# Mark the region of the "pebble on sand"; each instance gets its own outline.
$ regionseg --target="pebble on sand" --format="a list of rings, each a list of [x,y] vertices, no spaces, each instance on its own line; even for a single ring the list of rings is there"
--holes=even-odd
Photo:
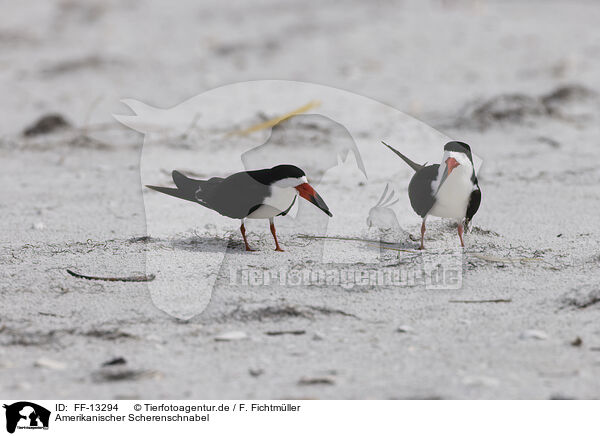
[[[474,387],[495,387],[500,384],[499,380],[495,378],[487,376],[470,375],[465,377],[462,381],[464,385]]]
[[[15,389],[22,391],[28,391],[32,389],[32,387],[31,383],[24,381],[23,382],[19,382],[14,385]]]
[[[319,341],[324,340],[325,336],[322,333],[318,332],[314,332],[313,337],[312,335],[312,340],[317,341]]]
[[[576,337],[572,342],[571,340],[570,345],[575,347],[579,347],[583,344],[583,340],[579,337]]]
[[[67,366],[65,363],[42,357],[42,358],[39,359],[35,361],[34,366],[43,368],[47,368],[55,370],[64,370]]]
[[[548,335],[546,332],[539,330],[527,330],[523,332],[522,332],[520,336],[520,339],[527,339],[544,340],[548,339]]]
[[[14,363],[11,361],[4,360],[0,360],[0,369],[9,369],[14,367]]]
[[[245,339],[248,337],[246,333],[242,331],[232,331],[230,332],[222,333],[222,334],[215,336],[214,340],[217,341],[233,341]]]
[[[248,371],[251,376],[254,377],[258,377],[264,374],[264,370],[260,368],[250,368]]]

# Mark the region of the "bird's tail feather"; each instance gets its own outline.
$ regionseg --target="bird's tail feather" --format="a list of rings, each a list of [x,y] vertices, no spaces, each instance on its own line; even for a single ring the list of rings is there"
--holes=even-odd
[[[395,153],[397,155],[415,171],[415,172],[420,170],[425,166],[416,163],[408,158],[397,150],[392,147],[384,142],[382,140],[382,143]]]
[[[192,179],[175,170],[172,173],[173,180],[177,188],[171,188],[146,185],[149,188],[168,195],[194,202],[198,202],[196,193],[200,184],[200,181]]]
[[[205,189],[212,187],[224,179],[215,177],[207,181],[203,180],[198,180],[190,178],[178,171],[174,170],[172,173],[172,178],[177,188],[171,188],[146,185],[149,188],[165,194],[200,204],[207,207],[212,208],[206,198],[206,194],[210,192],[210,189]]]
[[[166,194],[172,196],[182,199],[194,202],[198,202],[193,193],[190,196],[190,193],[181,190],[177,188],[160,187],[158,186],[146,185],[147,188]]]

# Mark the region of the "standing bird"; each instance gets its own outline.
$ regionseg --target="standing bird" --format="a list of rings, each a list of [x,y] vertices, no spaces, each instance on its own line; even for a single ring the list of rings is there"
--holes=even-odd
[[[240,229],[245,245],[246,251],[253,251],[247,241],[245,227],[245,219],[269,219],[271,232],[275,241],[276,251],[283,251],[278,243],[274,221],[274,216],[285,216],[289,211],[295,202],[298,194],[302,197],[315,205],[329,216],[333,216],[324,201],[308,182],[304,171],[294,165],[279,165],[272,168],[259,170],[238,172],[225,178],[215,177],[205,180],[197,180],[189,178],[178,171],[172,171],[172,177],[177,188],[162,187],[145,185],[149,188],[179,198],[200,204],[225,216],[242,220]]]
[[[455,141],[445,144],[442,164],[427,165],[420,165],[412,161],[395,149],[384,142],[383,143],[409,165],[415,172],[409,184],[409,197],[413,210],[422,217],[420,249],[424,249],[423,241],[426,228],[425,223],[428,215],[446,218],[452,218],[458,220],[458,233],[462,247],[464,247],[463,236],[463,224],[467,229],[481,202],[481,193],[475,171],[470,147],[466,143]]]

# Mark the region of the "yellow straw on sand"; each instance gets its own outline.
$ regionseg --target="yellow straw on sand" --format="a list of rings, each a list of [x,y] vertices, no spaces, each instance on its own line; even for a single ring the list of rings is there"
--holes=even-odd
[[[321,104],[318,100],[314,100],[292,111],[282,115],[257,124],[245,129],[229,133],[228,136],[235,135],[245,135],[264,129],[272,127],[280,122],[299,114],[309,111],[309,110],[319,106]]]

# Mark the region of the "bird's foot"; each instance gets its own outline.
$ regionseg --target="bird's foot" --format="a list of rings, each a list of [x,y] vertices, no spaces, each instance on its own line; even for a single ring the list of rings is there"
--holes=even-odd
[[[282,247],[277,246],[274,251],[283,252],[285,251],[281,248]]]
[[[252,249],[247,245],[246,244],[245,251],[249,252],[253,252],[257,250],[253,249]]]

